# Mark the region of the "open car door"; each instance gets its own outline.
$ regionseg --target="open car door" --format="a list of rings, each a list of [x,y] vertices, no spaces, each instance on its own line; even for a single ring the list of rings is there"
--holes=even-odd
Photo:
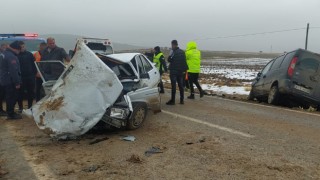
[[[48,95],[50,92],[53,86],[64,71],[65,69],[65,65],[60,61],[56,60],[56,61],[51,60],[49,61],[45,61],[35,62],[36,67],[40,75],[43,82],[43,84],[42,85],[46,95]]]
[[[51,63],[46,64],[44,63],[38,64],[38,68],[42,75],[44,81],[44,86],[49,85],[51,81],[53,85],[49,94],[38,102],[32,107],[32,115],[38,127],[43,130],[51,136],[56,137],[60,139],[71,138],[84,134],[99,122],[105,113],[107,108],[114,104],[120,95],[123,89],[122,85],[115,73],[106,65],[85,45],[83,41],[78,41],[77,44],[76,52],[68,66],[64,69],[63,73],[59,76],[59,70],[49,73],[53,67],[49,67]],[[56,81],[56,77],[59,77]]]

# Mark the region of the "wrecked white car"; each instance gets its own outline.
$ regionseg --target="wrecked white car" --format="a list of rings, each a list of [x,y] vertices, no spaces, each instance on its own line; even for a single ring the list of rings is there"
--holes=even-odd
[[[46,96],[32,107],[32,115],[38,127],[53,137],[62,138],[72,138],[81,135],[85,133],[101,121],[110,126],[120,128],[135,129],[140,127],[145,119],[149,107],[155,112],[160,112],[160,98],[158,88],[158,84],[160,80],[159,70],[143,55],[138,53],[113,54],[109,55],[96,54],[88,48],[83,41],[78,41],[76,51],[70,63],[65,67],[63,63],[59,61],[44,61],[36,63],[39,72],[43,81],[43,87],[45,90]]]

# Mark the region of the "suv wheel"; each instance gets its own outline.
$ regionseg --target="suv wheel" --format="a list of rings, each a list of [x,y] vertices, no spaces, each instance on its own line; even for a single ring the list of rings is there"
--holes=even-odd
[[[251,101],[254,100],[254,96],[252,90],[251,90],[247,98],[247,100]]]
[[[268,97],[268,103],[270,104],[277,105],[279,101],[279,90],[277,86],[272,86],[272,88],[270,90]]]
[[[131,130],[139,128],[143,123],[146,117],[148,109],[147,108],[147,104],[143,102],[134,102],[136,103],[132,103],[133,107],[133,113],[127,122],[127,127],[125,127],[129,130]]]

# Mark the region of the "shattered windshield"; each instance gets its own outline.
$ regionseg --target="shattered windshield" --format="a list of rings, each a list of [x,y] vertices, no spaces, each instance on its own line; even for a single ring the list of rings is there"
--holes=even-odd
[[[125,79],[135,79],[137,78],[133,70],[129,64],[120,62],[116,60],[109,58],[100,55],[99,57],[109,68],[113,70],[113,71],[117,76],[120,80]]]

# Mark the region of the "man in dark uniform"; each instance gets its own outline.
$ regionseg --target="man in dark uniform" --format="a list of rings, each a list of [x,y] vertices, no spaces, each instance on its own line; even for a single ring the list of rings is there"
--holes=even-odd
[[[0,116],[7,116],[7,114],[4,110],[3,106],[3,102],[5,99],[5,87],[0,84]],[[4,58],[3,52],[6,50],[7,46],[7,44],[1,44],[0,49],[0,65],[1,63]]]
[[[178,47],[178,43],[176,39],[171,42],[172,50],[173,50],[171,55],[169,56],[168,60],[170,63],[169,69],[170,73],[171,89],[172,87],[171,94],[171,99],[165,104],[170,105],[174,105],[175,103],[176,87],[176,83],[178,83],[178,85],[180,93],[180,104],[184,104],[184,99],[183,80],[184,77],[182,74],[188,70],[188,68],[186,60],[185,52]]]
[[[7,118],[8,120],[13,119],[22,119],[21,115],[14,112],[14,107],[17,101],[18,95],[18,90],[20,89],[21,81],[21,77],[20,66],[19,61],[16,55],[20,53],[22,41],[14,41],[14,42],[10,44],[10,45],[3,54],[4,54],[4,58],[1,62],[0,67],[0,81],[1,85],[5,86],[6,97],[7,113]]]
[[[20,89],[18,101],[19,109],[22,113],[23,107],[23,99],[25,92],[26,92],[28,103],[28,108],[31,108],[33,103],[34,98],[35,78],[37,72],[36,67],[34,63],[35,59],[32,53],[26,50],[26,48],[24,42],[21,46],[21,51],[18,57],[20,65],[21,75],[22,85]]]

